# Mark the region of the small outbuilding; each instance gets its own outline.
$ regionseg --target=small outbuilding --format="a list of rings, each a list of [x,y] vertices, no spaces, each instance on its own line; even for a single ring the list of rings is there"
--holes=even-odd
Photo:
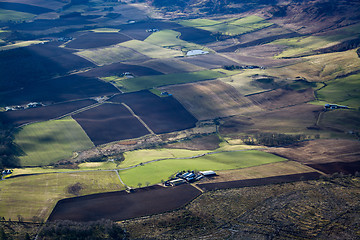
[[[212,171],[213,170],[209,170],[207,171],[200,171],[199,173],[206,177],[215,176],[216,176],[216,172]]]
[[[173,186],[177,186],[183,184],[187,183],[186,182],[186,180],[182,179],[177,179],[169,181],[170,185]]]

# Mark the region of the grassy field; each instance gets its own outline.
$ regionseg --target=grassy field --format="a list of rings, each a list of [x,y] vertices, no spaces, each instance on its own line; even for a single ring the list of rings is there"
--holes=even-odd
[[[271,88],[264,89],[264,88],[258,86],[253,84],[254,78],[251,76],[258,75],[262,75],[264,74],[264,70],[256,69],[247,69],[242,72],[238,74],[231,76],[218,79],[228,84],[235,88],[239,93],[244,95],[256,93],[261,92],[265,90],[270,90]]]
[[[184,26],[199,28],[205,30],[215,33],[219,33],[232,36],[246,33],[261,29],[270,26],[274,24],[267,22],[262,18],[254,15],[250,16],[238,19],[229,19],[221,21],[217,21],[208,19],[203,19],[183,20],[178,23]]]
[[[119,168],[124,168],[136,165],[140,163],[142,163],[158,159],[171,158],[182,158],[195,156],[209,152],[210,151],[194,151],[182,149],[167,149],[161,148],[163,149],[149,149],[132,151],[124,153],[125,160],[119,165]]]
[[[151,58],[168,58],[184,56],[182,52],[157,46],[148,42],[136,40],[132,40],[130,41],[124,42],[118,45],[132,49],[135,51],[139,52]]]
[[[264,19],[260,17],[255,15],[250,15],[252,16],[249,16],[235,20],[236,21],[231,21],[230,24],[241,26],[253,24],[264,23]],[[272,25],[272,23],[268,23],[271,25]]]
[[[327,101],[330,103],[334,103],[348,106],[354,108],[358,109],[360,106],[360,94],[359,90],[360,86],[360,74],[355,74],[344,78],[342,78],[327,82],[327,86],[318,91],[317,94],[318,99],[323,101]]]
[[[45,43],[46,41],[33,40],[31,41],[21,41],[16,43],[3,46],[0,47],[0,51],[3,50],[8,50],[16,48],[25,47],[36,44]]]
[[[209,81],[205,81],[194,83],[185,84],[160,88],[163,90],[172,93],[181,104],[199,120],[216,119],[214,118],[225,117],[242,114],[246,114],[252,112],[261,111],[261,108],[255,105],[248,99],[237,92],[235,88],[218,80],[213,80]]]
[[[338,43],[340,42],[336,41],[332,40],[334,39],[323,37],[312,36],[308,37],[302,37],[286,39],[282,39],[274,41],[271,44],[288,46],[288,48],[280,54],[276,56],[276,58],[291,57],[295,57],[308,54],[311,54],[314,50],[322,48],[329,47]]]
[[[0,9],[0,22],[5,22],[12,21],[17,22],[17,21],[21,22],[22,21],[29,20],[33,19],[36,15],[29,13],[14,11],[10,10]]]
[[[7,219],[17,220],[17,216],[21,215],[25,221],[31,221],[32,216],[37,216],[44,220],[46,220],[58,200],[69,197],[77,196],[69,193],[67,187],[77,183],[81,186],[81,190],[79,191],[79,195],[84,195],[112,191],[116,191],[124,189],[115,172],[94,172],[74,173],[60,173],[36,175],[9,179],[1,181],[0,187],[1,191],[0,198],[0,215]]]
[[[163,47],[175,49],[180,49],[184,52],[185,52],[196,49],[202,49],[200,50],[210,51],[210,50],[200,45],[192,43],[179,39],[180,33],[172,30],[161,30],[163,31],[156,32],[150,35],[145,41],[146,42]]]
[[[283,45],[289,47],[284,51],[275,57],[277,58],[288,57],[294,57],[311,54],[315,50],[332,46],[341,42],[342,41],[353,38],[360,33],[360,24],[354,25],[337,30],[326,36],[317,36],[303,37],[275,40],[269,44]]]
[[[147,164],[143,166],[138,167],[128,170],[120,171],[119,173],[124,183],[132,187],[137,187],[139,182],[143,185],[160,183],[163,180],[167,180],[171,175],[183,170],[226,170],[243,168],[255,166],[274,162],[285,161],[286,159],[266,153],[258,151],[250,150],[251,151],[235,152],[229,152],[217,153],[193,159],[178,159],[164,160]]]
[[[110,33],[112,32],[116,33],[120,31],[120,29],[110,28],[98,28],[90,30],[93,32],[100,33]]]
[[[312,82],[319,82],[332,80],[340,76],[351,73],[360,69],[360,63],[358,55],[356,54],[356,50],[348,50],[348,51],[323,54],[316,55],[300,58],[302,59],[293,64],[274,68],[268,68],[263,71],[263,74],[267,74],[271,76],[275,76],[283,79],[286,78],[290,79],[294,79],[298,76],[303,77]]]
[[[51,164],[63,159],[72,157],[73,152],[90,148],[94,146],[93,144],[86,134],[77,122],[71,118],[64,118],[66,119],[48,121],[39,123],[36,123],[23,127],[20,132],[16,134],[15,141],[21,148],[24,151],[25,155],[20,157],[21,166],[41,166]]]
[[[114,85],[118,87],[124,92],[131,92],[163,86],[170,85],[186,83],[219,78],[224,76],[224,74],[217,71],[209,70],[194,72],[186,73],[178,73],[163,75],[151,76],[147,76],[135,78],[127,79],[113,77],[111,78],[103,78],[105,81],[110,80]]]
[[[336,129],[339,131],[347,132],[352,131],[359,132],[360,130],[360,111],[346,110],[339,110],[341,109],[337,110],[328,111],[322,114],[320,119],[319,124],[322,127],[334,129]]]
[[[221,21],[217,21],[208,19],[203,19],[199,18],[197,19],[187,20],[183,20],[178,23],[180,24],[187,27],[197,27],[210,26],[223,23]]]
[[[14,168],[12,173],[11,176],[15,176],[27,174],[49,173],[53,173],[72,172],[82,171],[103,170],[110,170],[119,168],[119,164],[115,162],[109,161],[105,161],[107,162],[87,162],[81,163],[76,166],[79,168],[74,168],[70,169],[66,168],[60,168],[51,166],[37,167],[18,168]]]
[[[250,179],[263,178],[277,176],[293,174],[305,173],[310,172],[314,172],[314,169],[303,164],[293,161],[284,161],[280,162],[272,163],[251,167],[233,170],[226,170],[217,172],[218,176],[208,181],[215,182],[220,182],[241,180]]]
[[[93,62],[98,65],[103,65],[110,64],[118,62],[122,62],[131,61],[141,60],[146,58],[145,56],[132,49],[124,47],[119,44],[114,46],[96,49],[95,49],[80,51],[76,53],[77,55]]]
[[[195,27],[215,33],[219,33],[232,36],[246,33],[254,31],[273,25],[273,23],[266,22],[263,18],[256,16],[248,16],[248,17],[237,19],[232,19],[224,21],[217,21],[206,19],[200,19],[180,21],[179,23],[185,26]]]

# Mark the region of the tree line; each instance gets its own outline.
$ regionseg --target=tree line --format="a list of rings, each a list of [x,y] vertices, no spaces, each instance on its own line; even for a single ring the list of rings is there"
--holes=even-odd
[[[102,220],[87,222],[77,222],[66,220],[61,220],[52,222],[48,222],[44,224],[34,224],[19,222],[0,222],[0,240],[24,239],[25,240],[35,239],[42,240],[75,240],[79,239],[98,240],[102,239],[111,240],[123,240],[129,238],[128,233],[118,224],[110,220]]]
[[[7,168],[12,168],[20,166],[20,162],[18,157],[22,152],[18,145],[14,142],[14,138],[15,128],[9,125],[3,123],[0,118],[0,171],[1,169],[0,175],[4,169]]]
[[[241,139],[245,144],[252,145],[263,145],[271,147],[278,146],[289,145],[294,143],[300,141],[307,139],[307,136],[304,134],[293,135],[276,133],[255,133],[257,134],[251,136],[247,135],[243,136]]]

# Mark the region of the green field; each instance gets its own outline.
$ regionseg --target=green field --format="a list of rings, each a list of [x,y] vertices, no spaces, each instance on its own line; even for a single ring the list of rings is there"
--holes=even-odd
[[[323,101],[327,101],[330,103],[334,103],[347,106],[358,109],[360,106],[360,91],[359,93],[360,85],[360,74],[355,74],[344,78],[338,79],[331,81],[326,82],[327,86],[318,91],[317,94],[318,99]]]
[[[131,92],[163,86],[170,85],[186,83],[214,79],[226,76],[226,73],[221,73],[217,71],[209,70],[194,72],[186,73],[178,73],[163,75],[150,76],[146,76],[135,78],[126,79],[113,77],[107,78],[101,78],[104,80],[110,82],[119,88],[124,92]]]
[[[187,27],[197,27],[210,26],[223,23],[221,21],[217,21],[208,19],[194,19],[190,20],[183,20],[178,23],[180,24]]]
[[[174,48],[180,49],[184,52],[191,51],[189,50],[199,49],[203,50],[210,51],[209,49],[204,49],[204,47],[200,45],[188,42],[180,39],[180,33],[172,30],[161,30],[163,31],[156,32],[150,35],[150,36],[144,41],[155,45],[158,45],[162,47],[171,48],[176,49]]]
[[[277,58],[288,57],[295,57],[304,55],[308,55],[312,54],[314,50],[329,47],[339,43],[345,40],[352,39],[360,33],[360,24],[349,26],[334,32],[330,35],[324,36],[318,36],[302,37],[283,39],[275,40],[269,44],[283,45],[289,47],[284,51],[275,57]]]
[[[202,19],[186,20],[178,22],[184,26],[194,27],[209,31],[215,33],[219,33],[232,36],[246,33],[255,31],[273,25],[273,23],[267,22],[262,18],[254,15],[238,19],[233,19],[221,21],[217,21],[206,19]]]
[[[141,53],[151,58],[170,58],[183,56],[183,52],[179,51],[165,48],[157,46],[148,42],[136,40],[132,40],[130,41],[124,42],[118,45],[128,48],[133,49],[133,50]]]
[[[47,41],[34,40],[30,40],[32,41],[20,41],[16,43],[12,44],[10,44],[3,46],[0,47],[0,51],[3,50],[8,50],[16,48],[25,47],[32,45],[37,44],[45,43]]]
[[[236,21],[231,21],[230,24],[242,26],[247,25],[253,24],[264,23],[264,19],[260,17],[255,15],[250,15],[252,16],[249,16],[235,20]]]
[[[60,173],[36,175],[9,179],[1,181],[0,188],[1,192],[0,197],[0,215],[7,219],[17,220],[17,216],[21,215],[25,221],[31,221],[32,216],[36,216],[44,220],[46,220],[58,200],[69,197],[74,197],[75,195],[68,192],[66,187],[79,183],[82,188],[79,192],[79,195],[84,195],[105,192],[123,190],[124,188],[115,172],[103,172],[91,171],[93,172],[73,173]]]
[[[100,33],[110,33],[114,32],[115,33],[120,32],[120,29],[110,28],[98,28],[90,30],[93,32]]]
[[[21,148],[24,151],[25,155],[20,157],[21,166],[42,166],[51,164],[63,159],[70,158],[73,156],[73,152],[90,148],[94,146],[93,144],[86,134],[77,122],[71,118],[64,118],[66,119],[48,121],[39,123],[36,123],[23,127],[20,132],[15,135],[15,141]]]
[[[119,164],[115,162],[109,161],[105,161],[107,162],[87,162],[81,163],[77,165],[78,168],[69,169],[65,168],[61,168],[50,166],[36,167],[18,168],[14,168],[12,173],[11,176],[25,175],[29,174],[50,173],[74,172],[81,171],[103,170],[110,170],[119,168]]]
[[[98,65],[103,65],[110,64],[118,62],[122,62],[139,60],[147,58],[142,54],[141,54],[134,50],[126,47],[120,46],[119,44],[114,46],[104,48],[88,50],[80,51],[76,53],[77,55],[93,62]]]
[[[320,118],[319,125],[320,127],[329,128],[336,130],[342,131],[346,133],[353,132],[359,132],[360,130],[360,113],[359,111],[347,110],[340,109],[338,110],[333,110],[325,112],[321,115],[321,120]]]
[[[132,187],[137,187],[139,182],[144,186],[148,184],[154,184],[159,183],[163,180],[167,180],[171,175],[183,170],[226,170],[243,168],[276,162],[285,161],[286,159],[267,153],[253,150],[248,151],[234,152],[228,152],[218,153],[192,159],[178,159],[164,160],[147,164],[142,166],[127,170],[121,171],[119,173],[125,184]]]
[[[132,151],[124,153],[125,160],[119,165],[119,168],[124,168],[132,166],[154,160],[158,159],[173,158],[182,158],[195,156],[203,154],[209,152],[207,151],[195,151],[183,149],[146,149],[144,150],[140,150]]]
[[[359,70],[360,68],[360,61],[355,49],[352,50],[315,55],[304,57],[293,63],[296,64],[287,65],[274,68],[268,68],[263,70],[262,72],[267,75],[277,77],[281,79],[295,79],[299,76],[305,78],[309,81],[314,82],[324,82],[338,78],[344,75],[347,75]]]
[[[16,11],[1,9],[0,10],[0,22],[6,22],[10,21],[19,22],[33,19],[36,15],[29,13],[20,12]]]
[[[270,44],[281,45],[287,46],[288,48],[278,55],[277,54],[276,58],[291,57],[295,57],[303,55],[307,55],[312,54],[314,50],[322,48],[331,46],[340,43],[337,41],[335,41],[330,38],[314,36],[309,36],[311,37],[301,37],[285,39],[282,39],[271,42]]]

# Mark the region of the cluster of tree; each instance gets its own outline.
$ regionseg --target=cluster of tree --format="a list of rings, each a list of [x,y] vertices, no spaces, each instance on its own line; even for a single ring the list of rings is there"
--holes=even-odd
[[[18,167],[20,165],[18,157],[21,153],[21,151],[19,147],[14,143],[14,130],[13,128],[9,126],[4,124],[0,121],[0,170],[1,170],[0,174],[2,173],[3,169],[8,168]]]
[[[109,239],[107,240],[115,239],[119,240],[124,239],[128,239],[128,235],[124,229],[123,229],[117,224],[109,220],[102,220],[91,222],[77,222],[65,220],[61,221],[57,221],[46,223],[39,234],[38,237],[39,240],[44,239],[58,240],[63,239],[71,240],[74,239],[90,239],[94,240],[101,239]]]
[[[306,135],[301,134],[297,135],[293,135],[274,133],[257,133],[256,135],[250,136],[247,135],[242,137],[242,141],[246,144],[251,145],[255,145],[255,144],[268,146],[272,147],[273,146],[280,146],[292,144],[298,141],[304,140],[306,139]]]
[[[67,187],[67,192],[69,193],[77,196],[80,195],[80,191],[84,188],[82,184],[78,182],[77,183],[70,185]]]
[[[259,66],[253,65],[249,66],[245,65],[247,66],[230,65],[226,65],[222,67],[226,70],[244,69],[251,69],[260,68]]]

